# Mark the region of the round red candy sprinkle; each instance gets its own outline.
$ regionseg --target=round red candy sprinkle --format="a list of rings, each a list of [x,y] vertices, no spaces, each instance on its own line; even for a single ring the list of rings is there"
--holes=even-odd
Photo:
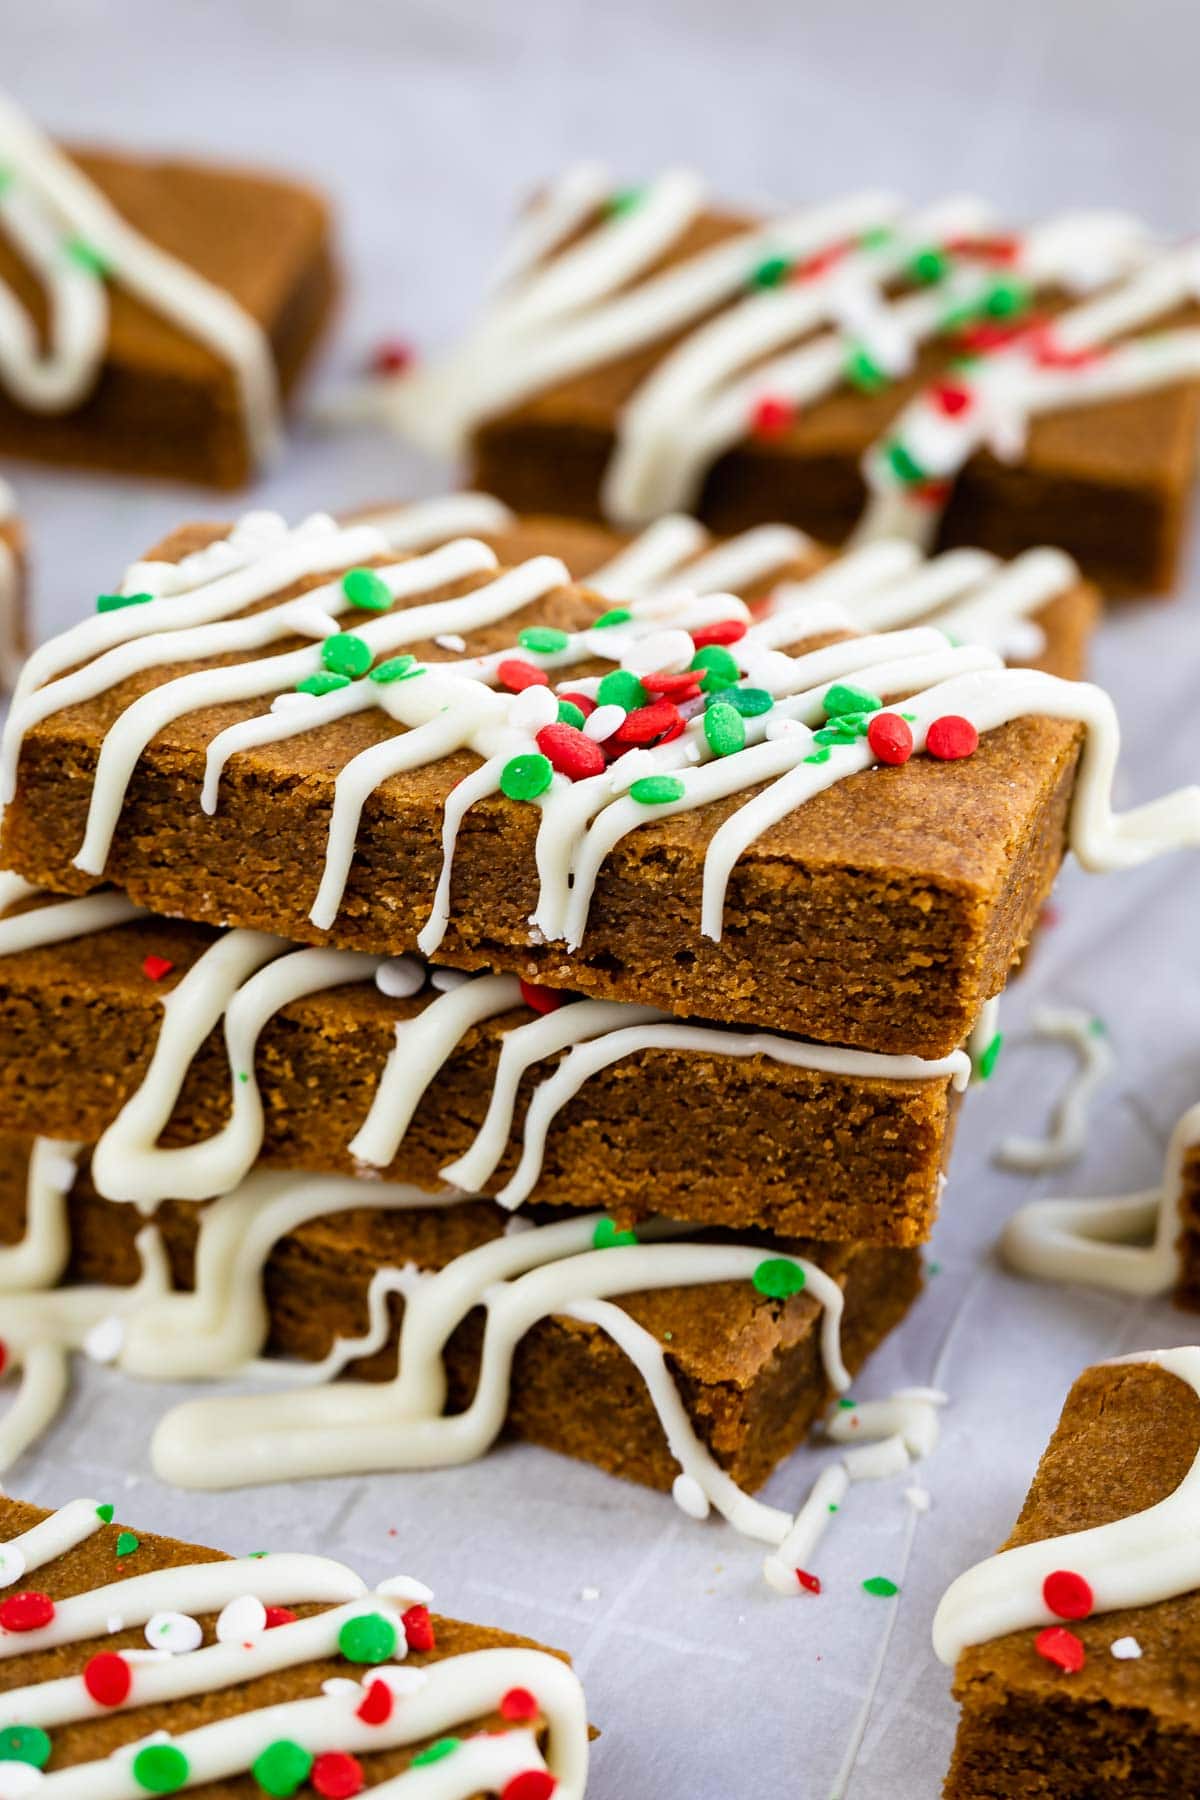
[[[897,713],[884,711],[873,714],[868,725],[867,737],[869,746],[873,753],[881,762],[891,765],[901,765],[909,759],[913,751],[913,736],[908,723]]]
[[[626,745],[646,745],[661,739],[668,741],[678,734],[674,727],[684,728],[685,723],[676,705],[668,699],[660,699],[628,713],[622,723],[612,735],[616,743]]]
[[[563,992],[521,979],[519,983],[522,998],[525,1004],[539,1014],[547,1014],[559,1008],[564,1002]]]
[[[555,770],[573,780],[584,779],[602,773],[607,765],[602,746],[573,725],[559,722],[546,725],[537,732],[536,741],[539,749],[548,759]]]
[[[765,395],[756,402],[751,413],[751,429],[754,435],[767,438],[779,436],[789,428],[797,413],[789,402],[777,396]]]
[[[268,1630],[279,1626],[296,1622],[297,1614],[289,1608],[282,1606],[271,1605],[265,1607],[265,1625]]]
[[[679,672],[655,672],[640,678],[647,692],[661,698],[669,698],[675,702],[679,702],[697,697],[700,692],[700,672],[687,670]]]
[[[945,715],[931,722],[926,735],[926,747],[929,754],[939,760],[957,760],[972,755],[978,746],[979,738],[978,731],[970,721],[960,715]]]
[[[128,1698],[132,1685],[132,1672],[128,1663],[118,1653],[105,1651],[92,1656],[85,1665],[81,1675],[89,1696],[100,1705],[107,1707],[118,1707]]]
[[[1088,1582],[1076,1572],[1069,1570],[1055,1570],[1048,1575],[1043,1584],[1043,1598],[1048,1609],[1060,1618],[1075,1620],[1084,1619],[1092,1612],[1094,1603],[1093,1592]]]
[[[309,1774],[309,1781],[313,1789],[325,1800],[349,1800],[364,1789],[365,1779],[361,1765],[353,1755],[340,1751],[328,1751],[317,1755]]]
[[[519,693],[532,686],[549,686],[549,677],[544,670],[520,658],[506,658],[498,664],[497,675],[502,685],[511,692]]]
[[[0,1340],[0,1374],[2,1374],[7,1366],[8,1360],[8,1351],[7,1344],[2,1340]]]
[[[531,1770],[522,1772],[511,1778],[501,1791],[501,1800],[550,1800],[557,1786],[556,1778],[546,1770]]]
[[[939,411],[948,417],[956,417],[968,411],[973,403],[973,395],[967,384],[951,381],[942,381],[933,385],[929,391],[929,398]]]
[[[1038,1654],[1067,1673],[1076,1672],[1083,1667],[1085,1660],[1085,1650],[1082,1641],[1072,1632],[1061,1626],[1052,1626],[1040,1631],[1035,1640],[1035,1648]]]
[[[428,1608],[422,1604],[416,1604],[406,1610],[402,1615],[402,1621],[408,1646],[413,1651],[420,1652],[432,1650],[435,1645],[435,1636]]]
[[[387,339],[378,345],[372,354],[370,367],[372,371],[379,375],[396,375],[404,372],[416,361],[414,348],[402,339]]]
[[[527,1722],[537,1717],[540,1709],[535,1697],[528,1689],[517,1687],[508,1691],[502,1698],[499,1709],[502,1717],[512,1723]]]
[[[590,696],[580,692],[563,692],[559,697],[562,702],[570,703],[576,707],[587,717],[596,710],[596,701]]]
[[[727,619],[693,629],[690,634],[697,650],[713,645],[727,646],[738,641],[746,635],[748,628],[747,622],[738,619]]]
[[[821,1593],[821,1583],[819,1577],[801,1568],[797,1568],[795,1572],[800,1586],[806,1591],[816,1595]]]
[[[0,1605],[0,1629],[16,1633],[35,1631],[49,1624],[55,1616],[54,1601],[45,1593],[30,1590],[18,1592],[7,1597]]]
[[[362,1700],[356,1710],[356,1716],[364,1723],[370,1725],[381,1725],[386,1722],[392,1713],[394,1702],[392,1691],[384,1680],[375,1679],[367,1687]]]
[[[152,953],[145,956],[142,967],[144,973],[151,981],[158,981],[173,969],[174,965],[172,961],[164,957]]]

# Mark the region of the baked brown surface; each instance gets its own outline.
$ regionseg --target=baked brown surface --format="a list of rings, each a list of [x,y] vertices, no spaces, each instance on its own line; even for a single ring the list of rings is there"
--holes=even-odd
[[[1061,1800],[1156,1800],[1200,1792],[1200,1694],[1195,1675],[1200,1637],[1200,1592],[1170,1600],[1097,1615],[1069,1626],[1086,1647],[1084,1668],[1066,1675],[1034,1651],[1035,1630],[1017,1632],[967,1650],[959,1660],[954,1683],[962,1714],[945,1800],[1025,1800],[1034,1795]],[[1089,1368],[1075,1383],[1007,1547],[1103,1525],[1156,1504],[1177,1488],[1200,1447],[1200,1397],[1181,1379],[1147,1363]],[[1143,1652],[1139,1659],[1117,1660],[1109,1651],[1113,1641],[1134,1635]]]
[[[668,1360],[698,1434],[741,1486],[759,1487],[777,1463],[799,1445],[832,1394],[823,1373],[818,1340],[820,1308],[805,1292],[783,1301],[763,1299],[747,1281],[622,1296],[618,1304],[671,1348]],[[339,1337],[361,1335],[368,1326],[367,1289],[378,1267],[408,1263],[431,1269],[502,1233],[510,1216],[484,1201],[444,1210],[350,1211],[306,1224],[277,1243],[266,1265],[264,1288],[272,1321],[268,1354],[319,1360]],[[669,1490],[678,1470],[643,1382],[623,1352],[594,1326],[556,1317],[541,1321],[520,1341],[514,1361],[508,1429],[519,1436],[650,1486]],[[844,1287],[843,1355],[853,1373],[902,1318],[921,1287],[920,1257],[916,1251],[786,1241],[783,1247],[811,1257]],[[84,1173],[74,1187],[69,1208],[73,1249],[67,1280],[123,1284],[138,1279],[135,1237],[143,1221],[134,1207],[99,1200]],[[24,1219],[24,1142],[0,1137],[0,1241],[16,1241]],[[198,1206],[169,1200],[156,1213],[178,1286],[190,1287]],[[452,1336],[447,1353],[451,1409],[461,1409],[474,1389],[482,1322],[476,1313]],[[395,1371],[395,1336],[382,1352],[348,1368],[364,1378],[385,1379]],[[764,1256],[780,1247],[764,1238]]]
[[[957,1102],[948,1080],[873,1080],[798,1070],[762,1057],[716,1057],[663,1048],[626,1058],[589,1079],[552,1124],[535,1202],[603,1208],[630,1219],[656,1212],[692,1221],[883,1244],[916,1244],[927,1238],[936,1210],[940,1174],[948,1156]],[[143,920],[42,949],[0,956],[0,1118],[8,1129],[94,1142],[140,1082],[159,1034],[163,1000],[219,933],[177,921]],[[387,999],[371,981],[360,981],[292,1002],[267,1023],[255,1062],[267,1124],[262,1160],[271,1166],[354,1173],[347,1147],[365,1119],[401,1019],[415,1016],[435,997],[430,991],[410,1000]],[[432,1190],[440,1188],[439,1170],[469,1147],[488,1109],[502,1034],[535,1017],[522,1006],[468,1033],[427,1090],[387,1175]],[[222,1035],[216,1032],[196,1057],[164,1141],[184,1144],[213,1134],[228,1118],[232,1081]],[[522,1083],[510,1145],[492,1192],[513,1173],[529,1094],[557,1066],[558,1057],[536,1065]],[[163,957],[175,966],[158,982],[143,973],[146,955]]]
[[[106,1756],[159,1730],[173,1735],[246,1712],[293,1700],[319,1696],[324,1680],[363,1674],[336,1654],[178,1701],[100,1711],[98,1716],[51,1730],[52,1753],[46,1768],[47,1774]],[[137,1530],[137,1549],[118,1561],[117,1540],[127,1527],[115,1519],[75,1548],[31,1572],[30,1585],[58,1601],[99,1588],[115,1581],[187,1564],[224,1561],[226,1553]],[[143,1629],[134,1626],[96,1639],[0,1660],[0,1691],[81,1673],[90,1656],[99,1651],[146,1650]],[[409,1650],[405,1663],[420,1667],[471,1651],[510,1647],[545,1648],[518,1635],[433,1615],[434,1645],[430,1651]],[[358,1753],[369,1786],[401,1773],[424,1746],[420,1741],[405,1747]],[[261,1800],[263,1788],[249,1774],[188,1787],[201,1800]],[[48,1517],[46,1510],[3,1495],[0,1499],[0,1542],[16,1536]],[[507,1728],[499,1714],[464,1722],[463,1737],[472,1728],[498,1731]],[[215,1614],[198,1615],[206,1645],[214,1642]],[[300,1618],[326,1609],[306,1603],[293,1609]]]
[[[1200,415],[1200,383],[1194,382],[1034,418],[1021,461],[1009,465],[984,452],[973,457],[957,480],[938,535],[941,546],[975,544],[1006,556],[1039,543],[1055,543],[1070,552],[1107,593],[1163,592],[1174,584],[1195,470],[1195,445]],[[713,464],[695,510],[718,533],[732,533],[772,519],[794,523],[828,544],[844,542],[860,516],[866,496],[860,458],[919,389],[946,369],[962,347],[951,337],[923,346],[914,374],[870,395],[848,386],[805,406],[800,417],[769,440],[749,438]],[[600,519],[599,487],[615,443],[614,421],[641,382],[678,338],[668,340],[580,375],[481,425],[471,446],[471,481],[521,512],[557,511]],[[659,267],[682,261],[755,222],[747,216],[713,211],[697,221]],[[1196,310],[1160,324],[1195,323]]]
[[[95,185],[139,232],[230,294],[268,334],[284,396],[291,391],[327,322],[337,293],[328,210],[317,191],[271,174],[172,159],[145,159],[88,148],[70,147],[70,154]],[[191,481],[223,489],[245,485],[253,471],[233,373],[223,360],[113,282],[108,285],[110,325],[108,354],[97,384],[83,404],[64,414],[35,414],[17,405],[0,386],[0,454]],[[46,318],[46,295],[5,239],[0,239],[0,277],[40,324]]]
[[[609,855],[599,875],[584,943],[577,952],[529,941],[537,888],[534,846],[539,810],[495,795],[470,809],[456,848],[451,924],[438,960],[469,968],[506,969],[536,981],[879,1051],[941,1056],[959,1044],[1022,954],[1061,861],[1082,728],[1068,721],[1031,716],[986,733],[973,757],[950,763],[917,756],[900,768],[876,768],[830,786],[760,837],[738,861],[729,883],[721,942],[701,938],[699,920],[703,857],[712,833],[748,794],[678,814],[633,832]],[[441,864],[441,822],[445,797],[477,761],[465,752],[385,782],[364,807],[352,871],[334,931],[319,932],[308,919],[322,867],[335,777],[349,757],[395,733],[385,714],[372,709],[230,760],[217,814],[209,818],[198,805],[206,746],[216,732],[265,708],[255,700],[190,713],[154,738],[133,774],[105,875],[157,913],[265,928],[295,939],[388,953],[411,949],[427,916]],[[0,854],[5,865],[50,889],[80,893],[97,883],[74,866],[102,737],[124,706],[188,664],[129,678],[110,692],[45,719],[24,740],[15,800],[5,812]],[[469,654],[509,646],[526,623],[581,624],[594,617],[599,603],[575,586],[467,639]],[[213,537],[214,527],[180,530],[150,554],[176,559]],[[429,662],[447,654],[433,643],[411,647]]]

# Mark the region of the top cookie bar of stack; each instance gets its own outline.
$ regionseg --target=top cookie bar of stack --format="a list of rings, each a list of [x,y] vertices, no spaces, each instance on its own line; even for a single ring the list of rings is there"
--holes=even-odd
[[[959,1045],[1025,945],[1061,858],[1084,736],[1092,738],[1072,823],[1080,854],[1095,863],[1135,860],[1151,848],[1106,808],[1116,721],[1099,691],[1031,669],[1005,669],[993,644],[1072,572],[1054,552],[1001,569],[978,555],[921,562],[912,545],[879,544],[779,590],[760,618],[738,597],[670,590],[617,602],[612,582],[637,589],[636,569],[610,571],[603,595],[571,583],[560,560],[541,555],[504,570],[479,539],[460,539],[426,554],[401,554],[377,525],[318,518],[295,530],[254,515],[237,528],[186,527],[135,567],[93,616],[31,657],[6,728],[3,863],[43,887],[77,893],[109,879],[157,912],[389,954],[416,948],[446,963],[518,973],[540,982],[882,1052],[940,1057]],[[938,626],[870,630],[928,614],[930,589],[944,596]]]

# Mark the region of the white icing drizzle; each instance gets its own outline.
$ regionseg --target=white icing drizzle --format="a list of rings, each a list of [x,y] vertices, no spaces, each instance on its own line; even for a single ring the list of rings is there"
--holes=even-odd
[[[1021,1629],[1055,1624],[1057,1615],[1046,1606],[1041,1586],[1048,1575],[1062,1569],[1081,1575],[1093,1591],[1092,1613],[1105,1613],[1131,1606],[1150,1606],[1200,1587],[1200,1539],[1196,1530],[1200,1497],[1200,1453],[1174,1492],[1152,1507],[1093,1529],[1056,1536],[1004,1550],[961,1575],[944,1594],[933,1623],[933,1645],[938,1658],[952,1666],[964,1649]],[[1112,1358],[1112,1364],[1150,1364],[1166,1370],[1200,1394],[1200,1347],[1183,1347]]]
[[[103,1523],[96,1500],[80,1498],[70,1502],[23,1532],[0,1543],[0,1583],[10,1588],[25,1575],[65,1554],[98,1532]]]
[[[1031,1035],[1037,1041],[1065,1042],[1075,1050],[1078,1064],[1066,1088],[1055,1103],[1051,1131],[1043,1140],[1015,1134],[1004,1138],[996,1147],[993,1159],[1004,1167],[1030,1172],[1042,1172],[1067,1166],[1082,1155],[1086,1142],[1089,1108],[1095,1093],[1115,1069],[1115,1055],[1102,1023],[1091,1014],[1076,1008],[1042,1005],[1033,1013]]]
[[[16,1244],[0,1246],[0,1296],[23,1289],[51,1287],[61,1277],[69,1258],[70,1244],[66,1199],[74,1182],[82,1145],[41,1138],[35,1140],[30,1153],[26,1192],[26,1215],[23,1238]]]
[[[51,324],[48,347],[43,351],[35,325],[11,289],[0,284],[0,380],[19,404],[34,412],[59,413],[74,409],[87,398],[99,376],[108,340],[108,308],[104,281],[109,278],[217,356],[233,370],[252,456],[259,462],[273,451],[279,431],[277,380],[270,344],[262,328],[230,295],[138,233],[75,165],[29,122],[7,98],[0,96],[0,163],[9,179],[0,194],[0,225],[47,291]]]

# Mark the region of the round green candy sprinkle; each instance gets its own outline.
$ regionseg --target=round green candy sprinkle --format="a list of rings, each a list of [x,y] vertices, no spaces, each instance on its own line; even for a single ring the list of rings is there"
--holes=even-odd
[[[746,686],[731,686],[723,689],[709,699],[708,705],[731,705],[743,717],[756,717],[770,711],[775,703],[769,692],[761,688]]]
[[[505,764],[500,777],[500,789],[510,800],[529,801],[537,798],[549,788],[553,775],[553,768],[548,758],[539,752],[530,752],[513,757]]]
[[[629,788],[629,796],[637,802],[647,806],[667,804],[682,798],[686,787],[681,779],[672,775],[664,774],[647,776],[634,781]]]
[[[189,1776],[189,1765],[185,1753],[175,1745],[168,1743],[154,1743],[144,1746],[135,1756],[132,1766],[134,1779],[149,1792],[160,1794],[176,1792],[184,1786]]]
[[[722,701],[708,707],[703,716],[703,727],[707,741],[714,754],[719,757],[732,754],[744,748],[746,740],[746,729],[741,715],[736,708]]]
[[[852,386],[865,393],[878,393],[889,385],[890,378],[881,366],[862,345],[851,347],[845,362],[845,376]]]
[[[518,644],[523,648],[536,654],[548,655],[557,653],[567,648],[570,641],[568,633],[559,629],[547,626],[533,626],[522,630],[518,635]]]
[[[894,439],[886,448],[886,458],[892,471],[900,481],[906,484],[916,484],[925,482],[928,478],[926,472],[901,442]]]
[[[96,1511],[97,1516],[103,1523],[111,1523],[113,1519],[115,1510],[113,1503],[103,1503],[97,1506]]]
[[[379,1613],[365,1613],[351,1618],[341,1627],[338,1638],[338,1649],[348,1661],[366,1664],[377,1664],[393,1656],[398,1641],[396,1627],[388,1617]]]
[[[584,711],[574,703],[566,700],[558,701],[557,722],[567,724],[577,729],[582,730],[586,721]]]
[[[822,702],[827,716],[833,720],[840,715],[879,711],[883,702],[870,692],[846,683],[835,683],[825,693]]]
[[[647,704],[649,697],[640,680],[632,672],[622,669],[614,669],[602,678],[596,696],[598,705],[616,704],[628,712]]]
[[[987,293],[982,304],[982,310],[989,316],[995,318],[1008,318],[1017,315],[1028,306],[1030,297],[1028,288],[1022,283],[1010,281],[997,282]]]
[[[607,1217],[598,1221],[593,1236],[593,1248],[601,1250],[621,1245],[635,1245],[638,1241],[635,1230],[618,1230],[613,1220]]]
[[[425,672],[424,666],[417,664],[415,656],[409,653],[404,653],[395,657],[389,658],[368,671],[368,678],[376,683],[384,685],[401,680],[411,679]]]
[[[393,596],[383,579],[372,569],[360,567],[352,569],[342,577],[341,587],[345,597],[354,607],[371,612],[389,611],[393,603]]]
[[[931,285],[943,279],[947,271],[949,259],[944,252],[935,247],[927,247],[917,252],[908,265],[909,276],[915,282],[926,285]]]
[[[295,691],[320,697],[350,685],[350,678],[345,675],[327,671],[320,671],[307,676],[295,684]]]
[[[632,611],[627,608],[617,607],[608,610],[594,620],[591,629],[603,629],[628,622],[632,617]]]
[[[876,1597],[892,1597],[899,1592],[898,1584],[886,1577],[876,1576],[865,1579],[862,1584],[864,1591]]]
[[[738,665],[736,659],[728,648],[722,645],[711,644],[703,647],[695,653],[688,667],[693,671],[717,672],[728,675],[736,681],[738,677]]]
[[[760,1263],[755,1270],[752,1279],[755,1289],[766,1297],[774,1299],[785,1299],[799,1292],[804,1288],[806,1279],[804,1271],[787,1258],[769,1258]]]
[[[51,1754],[51,1741],[47,1733],[39,1726],[14,1724],[0,1730],[0,1762],[20,1762],[39,1769],[44,1767]]]
[[[363,639],[352,632],[338,632],[325,639],[321,646],[321,656],[324,667],[330,672],[351,678],[362,677],[370,667],[373,660],[371,648]]]
[[[120,1558],[128,1556],[135,1552],[140,1546],[140,1539],[134,1532],[126,1530],[119,1533],[115,1548],[115,1554]]]
[[[64,254],[79,267],[93,274],[103,277],[109,273],[111,265],[109,260],[102,251],[82,238],[74,237],[67,240],[64,246]]]
[[[435,1763],[446,1758],[459,1748],[462,1740],[454,1736],[448,1736],[436,1740],[412,1758],[410,1766],[417,1767]]]
[[[987,1081],[995,1070],[1003,1045],[1003,1033],[997,1032],[988,1043],[978,1058],[976,1064],[976,1073],[980,1081]]]
[[[314,1763],[314,1756],[293,1740],[279,1739],[268,1744],[251,1765],[251,1773],[254,1779],[267,1794],[276,1797],[284,1797],[294,1795],[307,1780]]]
[[[752,269],[748,283],[752,288],[767,289],[781,285],[787,278],[794,266],[793,259],[783,254],[773,254],[764,258]]]
[[[156,597],[148,593],[136,593],[131,595],[113,594],[100,594],[95,604],[97,613],[103,614],[150,602]]]

